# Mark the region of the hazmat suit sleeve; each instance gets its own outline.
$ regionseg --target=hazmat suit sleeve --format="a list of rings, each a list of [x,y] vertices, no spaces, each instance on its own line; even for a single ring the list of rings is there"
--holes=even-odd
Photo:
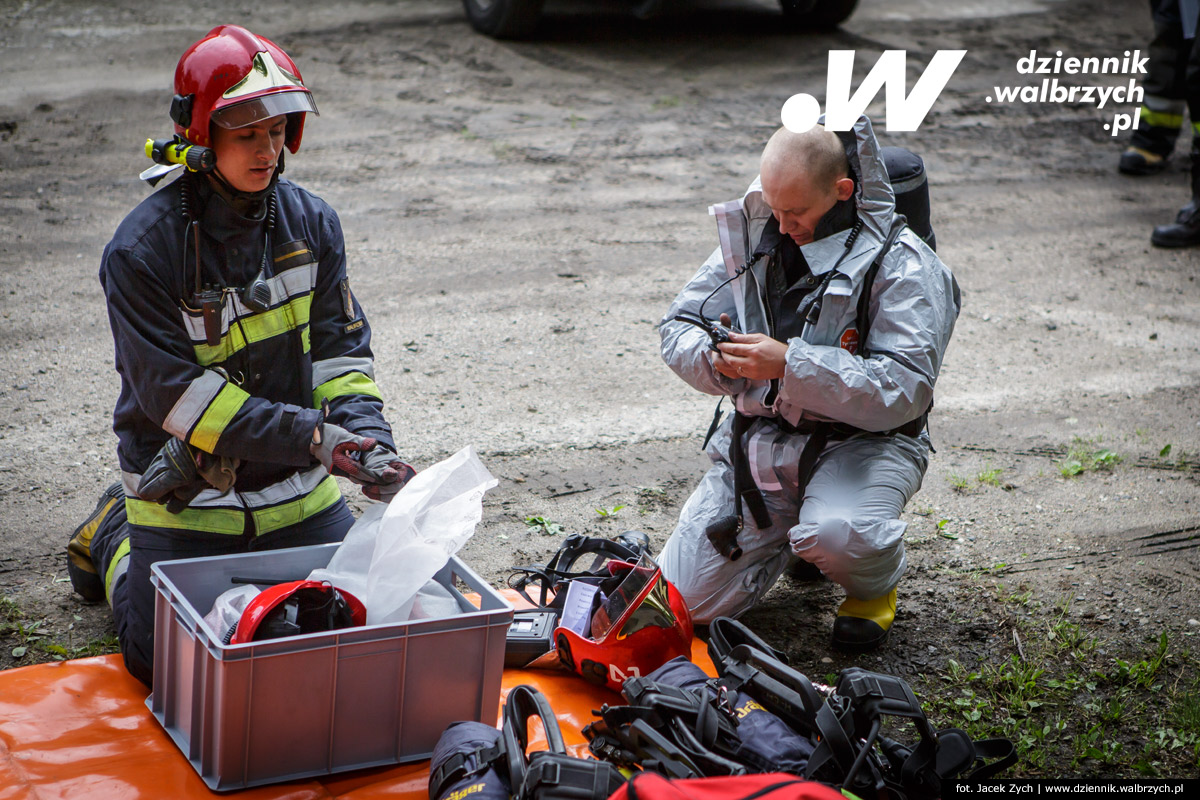
[[[114,337],[117,369],[145,416],[164,431],[163,441],[173,435],[203,451],[250,461],[266,461],[304,467],[312,462],[309,446],[318,411],[250,396],[218,370],[200,367],[174,298],[178,295],[164,279],[165,267],[148,263],[136,251],[108,246],[100,275]]]
[[[310,328],[313,368],[313,405],[318,408],[326,398],[332,407],[329,421],[359,435],[373,437],[396,453],[390,426],[384,419],[382,394],[374,381],[373,354],[370,346],[371,329],[359,301],[350,288],[347,276],[344,238],[337,214],[326,206],[322,235],[322,246],[318,255],[319,264],[311,311]]]
[[[777,402],[804,409],[806,416],[837,421],[872,431],[892,430],[918,417],[930,408],[934,385],[960,306],[959,290],[947,267],[907,229],[883,262],[873,284],[869,304],[870,328],[866,344],[870,356],[864,359],[838,346],[817,345],[795,338],[788,340],[785,373]]]
[[[676,298],[659,324],[661,355],[666,364],[681,378],[695,389],[711,395],[735,395],[743,390],[748,382],[742,379],[732,380],[720,374],[713,368],[710,355],[710,338],[706,332],[691,324],[673,320],[682,311],[697,313],[703,301],[705,317],[715,321],[723,313],[729,315],[737,328],[738,320],[731,283],[723,286],[709,299],[704,301],[727,278],[721,252],[718,247]]]

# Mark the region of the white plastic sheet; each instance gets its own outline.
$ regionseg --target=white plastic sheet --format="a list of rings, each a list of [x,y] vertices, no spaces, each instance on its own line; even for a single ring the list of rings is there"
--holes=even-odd
[[[313,571],[308,578],[328,582],[357,596],[367,608],[367,624],[378,624],[410,620],[418,593],[473,534],[482,516],[482,499],[485,492],[499,483],[480,461],[470,445],[449,458],[418,473],[389,504],[372,504],[354,525],[326,568]],[[420,603],[420,616],[439,616],[451,609],[452,595],[431,587],[425,590]]]
[[[217,598],[211,611],[204,617],[204,621],[215,635],[217,641],[223,641],[224,637],[231,627],[237,623],[252,599],[262,591],[256,586],[250,585],[241,585],[226,591]]]

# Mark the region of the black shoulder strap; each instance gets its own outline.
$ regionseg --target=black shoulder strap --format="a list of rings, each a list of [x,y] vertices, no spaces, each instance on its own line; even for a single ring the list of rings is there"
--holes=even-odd
[[[533,716],[539,717],[547,743],[548,752],[561,754],[567,752],[558,722],[545,696],[534,687],[522,684],[511,689],[503,709],[502,739],[508,764],[508,773],[514,790],[523,785],[528,764],[526,749],[528,742],[528,717]]]
[[[994,738],[973,741],[977,758],[978,767],[965,776],[974,780],[984,780],[992,777],[1017,762],[1018,758],[1015,746],[1012,741],[1004,738]],[[987,759],[997,759],[989,763],[982,763]]]
[[[871,323],[869,312],[870,298],[874,281],[884,259],[892,247],[907,222],[904,216],[896,214],[893,218],[892,226],[886,239],[864,277],[857,307],[856,324],[859,344],[857,353],[866,359],[869,355],[867,348],[867,341]]]

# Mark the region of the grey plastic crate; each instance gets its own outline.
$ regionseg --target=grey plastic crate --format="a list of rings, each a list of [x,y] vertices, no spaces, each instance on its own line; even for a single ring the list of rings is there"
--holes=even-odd
[[[327,565],[338,545],[328,545],[157,563],[150,579],[156,588],[154,686],[146,705],[210,788],[221,791],[427,758],[444,729],[457,720],[496,721],[507,630],[514,612],[510,604],[456,557],[434,578],[453,593],[465,613],[453,617],[355,628],[228,646],[202,622],[217,596],[231,587],[233,575],[282,580],[304,579],[312,569]],[[480,595],[480,609],[474,608],[455,587],[458,579]]]

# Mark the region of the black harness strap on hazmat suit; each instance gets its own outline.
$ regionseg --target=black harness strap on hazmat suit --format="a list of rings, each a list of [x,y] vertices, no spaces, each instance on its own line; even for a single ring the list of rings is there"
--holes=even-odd
[[[798,491],[801,499],[815,469],[818,458],[830,439],[844,439],[867,430],[841,423],[803,420],[795,425],[782,418],[773,417],[765,419],[788,433],[809,435],[799,457],[798,474]],[[764,499],[750,472],[745,450],[744,436],[755,418],[735,410],[731,431],[730,464],[733,471],[735,494],[749,509],[758,528],[766,528],[770,522]],[[904,217],[896,214],[888,235],[864,277],[857,308],[857,326],[860,336],[860,355],[867,358],[866,339],[870,328],[869,303],[873,282],[884,259],[907,223]],[[911,436],[917,436],[926,425],[928,411],[921,416],[898,428],[884,432],[880,435],[900,433]],[[820,298],[829,279],[835,272],[836,268],[828,272],[812,303],[803,317],[809,317],[808,322],[815,325],[820,313]],[[741,519],[740,503],[736,512]]]

